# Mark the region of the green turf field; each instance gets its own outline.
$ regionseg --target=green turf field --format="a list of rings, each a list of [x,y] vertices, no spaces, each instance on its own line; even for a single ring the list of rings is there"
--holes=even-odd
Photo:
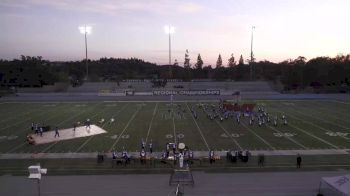
[[[350,104],[345,102],[331,101],[316,101],[312,100],[302,101],[245,101],[249,103],[255,102],[260,105],[264,105],[270,114],[280,116],[284,113],[289,121],[287,126],[280,124],[276,127],[270,125],[259,127],[256,123],[252,126],[248,124],[248,118],[242,120],[240,124],[231,118],[222,122],[208,119],[205,113],[198,106],[199,102],[177,102],[186,111],[178,116],[176,107],[168,102],[115,102],[37,103],[0,103],[0,153],[39,153],[50,152],[54,153],[71,152],[85,152],[108,151],[115,148],[119,151],[124,147],[130,151],[139,151],[142,138],[148,143],[152,140],[154,151],[162,151],[165,147],[165,143],[174,141],[178,139],[196,151],[239,149],[258,150],[324,149],[350,149]],[[61,129],[72,127],[74,122],[83,122],[88,118],[109,133],[99,135],[40,145],[30,145],[25,142],[26,134],[31,133],[30,126],[32,122],[44,123],[52,127],[57,126]],[[198,120],[192,116],[190,110],[193,106],[198,109]],[[102,118],[106,119],[104,123],[97,123]],[[116,119],[114,123],[107,123],[112,118]],[[209,104],[218,104],[218,102],[212,102]]]

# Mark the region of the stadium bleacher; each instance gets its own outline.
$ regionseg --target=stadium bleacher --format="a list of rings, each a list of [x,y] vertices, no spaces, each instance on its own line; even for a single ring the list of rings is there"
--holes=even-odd
[[[91,93],[105,91],[116,92],[121,91],[125,89],[132,89],[136,92],[150,92],[153,90],[189,90],[197,90],[218,89],[222,91],[229,91],[236,92],[234,91],[247,92],[275,92],[269,84],[268,82],[259,81],[255,82],[223,82],[201,81],[184,82],[180,81],[171,81],[167,82],[166,86],[161,88],[153,88],[151,81],[145,80],[147,81],[124,81],[119,83],[119,85],[115,82],[85,82],[82,86],[76,87],[72,87],[68,88],[67,92],[74,93],[74,92],[78,93],[89,92]]]

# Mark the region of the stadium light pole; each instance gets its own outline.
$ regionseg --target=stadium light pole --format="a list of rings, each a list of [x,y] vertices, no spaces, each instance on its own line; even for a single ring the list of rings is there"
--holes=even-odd
[[[172,75],[171,60],[171,34],[174,34],[175,31],[175,27],[168,25],[167,25],[164,27],[165,33],[169,35],[169,76],[171,79]]]
[[[86,72],[86,80],[88,80],[88,64],[87,49],[87,35],[90,34],[91,34],[92,27],[91,26],[83,25],[85,26],[80,26],[79,29],[80,33],[84,34],[85,38],[85,56]]]
[[[250,58],[251,56],[250,63],[250,78],[252,82],[253,78],[253,72],[252,74],[253,69],[252,68],[253,64],[252,64],[254,61],[253,46],[253,35],[255,27],[256,26],[252,26],[251,35],[251,53]]]

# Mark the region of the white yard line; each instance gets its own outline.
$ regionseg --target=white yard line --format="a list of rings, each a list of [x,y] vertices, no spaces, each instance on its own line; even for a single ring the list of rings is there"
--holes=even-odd
[[[340,116],[343,116],[350,117],[350,115],[344,112],[342,112],[338,110],[331,110],[330,108],[326,107],[320,103],[317,102],[313,104],[317,104],[318,108],[317,106],[317,110],[322,110],[318,113],[331,112],[326,114],[331,114],[331,117],[332,115],[333,117],[332,113]],[[336,118],[334,118],[342,121],[343,121],[347,123],[350,123],[347,121],[342,119]],[[324,112],[321,112],[322,111]]]
[[[302,129],[291,124],[287,125],[292,127],[293,127],[293,128],[298,130],[318,140],[336,149],[339,149],[339,147],[327,141],[312,134],[303,129]]]
[[[348,130],[350,130],[350,128],[340,125],[324,119],[313,116],[308,115],[302,112],[300,112],[292,108],[289,109],[292,110],[292,111],[308,117],[311,118],[319,120],[335,126]]]
[[[236,139],[234,139],[232,135],[220,124],[216,119],[215,121],[218,125],[228,136],[229,137],[230,137],[235,145],[237,145],[237,146],[240,150],[244,150],[243,149],[239,143],[238,143]]]
[[[58,126],[77,117],[86,112],[87,111],[83,110],[82,111],[74,115],[69,118],[62,121],[58,124],[56,125]],[[58,141],[56,142],[55,142],[46,148],[42,151],[39,153],[43,153],[45,152],[54,146],[58,143],[60,142]],[[88,110],[90,111],[94,109],[99,105],[102,103],[98,103],[97,105],[92,108]],[[101,111],[92,116],[91,118],[93,118],[97,115],[105,110],[105,109]]]
[[[243,123],[241,123],[243,127],[247,129],[247,130],[253,134],[258,138],[269,147],[273,150],[276,150],[276,148],[272,146],[272,145],[260,136],[257,134],[251,129],[242,122]]]
[[[79,146],[75,152],[76,153],[80,151],[88,142],[90,142],[95,135],[93,135],[89,137],[83,144]],[[126,105],[111,117],[112,118],[113,118],[117,115],[129,105],[130,104],[124,104]],[[107,121],[106,121],[101,128],[105,128],[104,127],[107,123]]]
[[[293,118],[303,122],[304,123],[309,124],[313,126],[318,128],[327,132],[333,132],[333,131],[326,129],[322,127],[311,122],[305,121],[302,119],[290,114],[287,115],[290,116]],[[349,138],[342,136],[338,136],[340,137],[349,141],[350,141],[350,138]]]
[[[177,143],[177,139],[176,130],[175,123],[174,119],[175,115],[173,107],[173,104],[171,104],[172,110],[172,117],[173,127],[174,141],[175,145]]]
[[[27,118],[23,120],[16,123],[14,123],[5,127],[2,127],[0,130],[0,131],[3,130],[4,130],[11,127],[21,124],[28,121],[29,120],[33,119],[33,117],[29,117],[31,118]],[[34,117],[37,118],[38,118],[48,113],[53,112],[51,111],[48,110],[48,111],[42,113],[37,116]],[[30,125],[31,124],[28,124],[28,128]]]
[[[110,149],[108,150],[111,151],[113,150],[115,146],[118,142],[128,127],[132,121],[135,117],[142,107],[140,105],[139,107],[134,113],[132,117],[131,117],[126,125],[116,140],[112,145]]]
[[[12,120],[13,119],[20,118],[20,117],[22,118],[28,115],[29,114],[30,114],[34,113],[40,110],[41,109],[43,108],[37,108],[36,110],[26,111],[22,113],[20,113],[17,117],[16,113],[17,115],[17,112],[13,112],[5,114],[9,117],[8,118],[2,119],[0,122],[1,123]],[[23,110],[23,108],[20,109]],[[12,116],[13,115],[14,115],[16,116]],[[27,108],[26,110],[28,110]]]
[[[15,147],[8,151],[8,152],[12,152],[25,145],[26,144],[28,143],[26,142],[23,143]],[[56,113],[56,114],[50,116],[49,118],[45,119],[45,121],[48,121],[58,116],[59,114],[60,116],[60,113]],[[27,130],[23,130],[19,132],[16,133],[19,134],[17,133],[22,133],[22,132]]]
[[[297,130],[302,132],[326,144],[336,149],[339,149],[339,147],[319,137],[301,128],[296,126],[291,123],[289,123],[288,126],[295,128],[293,129],[297,129]],[[288,115],[295,119],[300,120],[294,117],[296,116],[293,117],[293,115]],[[282,112],[277,111],[277,113],[282,114]],[[276,111],[275,108],[274,110]]]
[[[40,153],[44,153],[57,144],[59,141],[57,141],[53,143],[41,151]]]
[[[152,118],[150,123],[149,126],[147,133],[146,139],[145,142],[147,144],[148,139],[151,129],[154,117],[155,117],[157,110],[158,106],[158,102],[157,102],[153,112]]]
[[[339,103],[343,104],[350,105],[350,102],[346,102],[335,100],[330,101],[332,102]]]
[[[290,137],[283,137],[291,141],[301,147],[306,150],[310,149],[300,143],[294,139]],[[273,127],[269,125],[266,126],[273,130],[279,133],[284,133],[280,131]]]
[[[6,153],[10,153],[22,147],[28,143],[26,142],[23,143],[13,148],[6,152]]]
[[[239,143],[238,143],[236,139],[232,138],[234,137],[221,125],[215,118],[215,121],[218,125],[224,132],[225,133],[226,133],[228,137],[230,137],[235,145],[241,150],[243,150],[243,149]],[[205,110],[204,112],[208,115],[208,114]]]
[[[186,104],[186,105],[188,109],[188,111],[190,114],[197,127],[197,129],[201,136],[208,150],[210,150],[210,148],[205,138],[204,137],[204,136],[199,126],[191,113],[191,111],[187,103]]]

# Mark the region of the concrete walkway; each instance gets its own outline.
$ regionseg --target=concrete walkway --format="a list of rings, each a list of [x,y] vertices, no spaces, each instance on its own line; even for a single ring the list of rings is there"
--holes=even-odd
[[[195,183],[195,187],[187,186],[184,187],[184,195],[195,196],[211,196],[216,195],[225,196],[227,195],[244,196],[315,196],[318,192],[319,184],[321,177],[344,175],[350,173],[347,171],[341,171],[339,172],[284,172],[238,173],[215,173],[217,174],[198,172],[193,172]],[[41,182],[41,195],[50,196],[94,196],[99,195],[107,196],[124,195],[161,196],[174,195],[175,187],[168,185],[170,174],[148,174],[146,175],[122,175],[78,176],[43,176]],[[37,182],[29,179],[25,176],[0,176],[0,195],[13,196],[25,195],[26,196],[37,196]]]

